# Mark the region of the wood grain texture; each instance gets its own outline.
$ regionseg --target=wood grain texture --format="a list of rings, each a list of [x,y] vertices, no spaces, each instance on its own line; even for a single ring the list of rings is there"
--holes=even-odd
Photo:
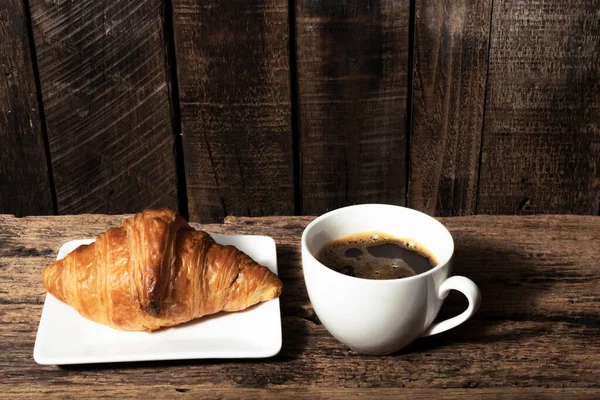
[[[408,200],[409,206],[432,215],[450,216],[475,214],[477,195],[478,174],[488,60],[489,36],[492,0],[439,2],[435,0],[417,0],[416,6],[413,83],[412,129],[410,137],[410,158]]]
[[[174,135],[171,129],[169,91],[169,77],[165,58],[164,13],[162,0],[144,0],[133,2],[125,0],[100,0],[58,1],[30,0],[31,11],[47,125],[59,213],[105,212],[110,213],[135,212],[150,206],[177,207],[177,183],[174,154]]]
[[[10,213],[18,216],[31,215],[45,215],[54,213],[54,207],[51,193],[50,178],[43,139],[42,125],[38,103],[25,8],[23,0],[4,0],[0,9],[0,213]]]
[[[597,0],[560,1],[498,0],[494,2],[491,52],[479,195],[478,213],[576,213],[597,215],[600,207],[600,27]]]
[[[294,197],[289,59],[289,29],[288,2],[284,0],[255,0],[237,3],[190,0],[173,0],[174,9],[175,33],[183,142],[190,220],[205,222],[221,222],[226,215],[256,216],[294,214]]]
[[[18,388],[0,384],[0,390],[11,399],[38,398],[43,393],[46,398],[69,398],[74,397],[81,399],[105,397],[123,399],[154,399],[177,398],[212,400],[234,399],[241,400],[279,399],[290,398],[301,400],[335,400],[358,399],[406,399],[427,400],[441,396],[445,399],[461,399],[470,398],[495,400],[512,399],[571,399],[576,400],[591,399],[596,400],[600,394],[600,390],[590,389],[541,389],[535,388],[487,389],[430,389],[378,388],[356,389],[338,388],[324,389],[311,387],[307,388],[282,389],[280,388],[264,389],[231,388],[227,389],[215,388],[208,389],[204,386],[191,383],[181,387],[165,384],[161,384],[149,386],[137,385],[109,386],[88,384],[72,386],[54,386],[50,389],[45,385],[30,385]]]
[[[361,394],[375,398],[426,398],[443,388],[444,397],[522,398],[594,398],[600,389],[600,343],[597,339],[600,332],[600,296],[597,290],[600,278],[596,249],[600,246],[600,217],[578,216],[477,216],[440,219],[454,235],[456,247],[454,273],[469,276],[481,287],[483,299],[481,310],[465,325],[438,336],[419,340],[407,349],[394,355],[377,357],[356,354],[331,337],[315,316],[305,291],[300,262],[300,235],[312,217],[228,218],[223,225],[202,225],[208,232],[270,235],[276,240],[280,275],[285,287],[282,298],[283,349],[275,358],[260,360],[205,360],[71,366],[67,367],[38,366],[31,357],[45,291],[40,280],[41,269],[53,260],[60,245],[68,240],[93,236],[120,222],[121,216],[80,215],[76,216],[15,218],[11,216],[0,216],[0,370],[10,395],[35,396],[38,391],[57,397],[78,394],[92,396],[111,395],[126,397],[181,395],[252,398],[319,398]],[[458,313],[465,305],[463,299],[451,293],[442,310],[442,318]],[[269,393],[252,389],[287,389]]]
[[[296,4],[296,23],[300,136],[301,210],[303,214],[320,214],[328,210],[355,203],[376,202],[404,205],[406,181],[406,110],[409,36],[409,0],[374,1],[319,1],[299,0]]]

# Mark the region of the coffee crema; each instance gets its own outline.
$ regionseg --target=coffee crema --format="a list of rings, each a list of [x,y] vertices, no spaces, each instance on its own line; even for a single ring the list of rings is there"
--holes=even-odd
[[[391,235],[375,231],[369,231],[349,235],[328,242],[321,248],[316,256],[317,260],[329,268],[346,275],[360,278],[380,280],[405,278],[425,272],[437,265],[437,261],[431,252],[414,240],[397,238]]]

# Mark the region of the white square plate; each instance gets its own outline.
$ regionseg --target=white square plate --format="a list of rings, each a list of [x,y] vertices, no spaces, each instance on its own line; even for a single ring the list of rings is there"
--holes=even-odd
[[[152,333],[119,331],[91,321],[81,316],[71,307],[47,293],[34,348],[34,360],[40,364],[49,365],[160,360],[220,358],[258,358],[275,356],[282,347],[282,334],[279,299],[260,304],[241,312],[216,314],[176,327],[165,329]],[[213,235],[215,241],[224,245],[233,245],[277,274],[276,246],[273,238],[262,236],[232,235]],[[94,239],[69,241],[60,248],[57,259],[61,259],[80,245],[91,243]]]

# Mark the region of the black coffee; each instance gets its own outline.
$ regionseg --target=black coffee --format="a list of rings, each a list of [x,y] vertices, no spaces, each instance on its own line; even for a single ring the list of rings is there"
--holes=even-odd
[[[351,276],[369,279],[397,279],[416,275],[431,269],[438,263],[435,257],[423,246],[410,239],[401,239],[379,232],[361,232],[336,239],[325,244],[319,251],[317,255],[319,262],[336,271]]]

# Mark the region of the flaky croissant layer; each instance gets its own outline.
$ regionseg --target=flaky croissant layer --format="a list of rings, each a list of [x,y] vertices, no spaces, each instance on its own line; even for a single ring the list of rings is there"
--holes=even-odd
[[[218,245],[206,232],[194,230],[176,211],[165,209],[144,211],[124,220],[120,227],[109,229],[98,237],[94,243],[82,246],[45,268],[42,275],[43,283],[49,293],[76,309],[81,315],[91,320],[117,329],[135,331],[151,331],[164,327],[173,326],[220,311],[239,311],[258,303],[276,298],[281,294],[282,284],[276,275],[233,246]]]

